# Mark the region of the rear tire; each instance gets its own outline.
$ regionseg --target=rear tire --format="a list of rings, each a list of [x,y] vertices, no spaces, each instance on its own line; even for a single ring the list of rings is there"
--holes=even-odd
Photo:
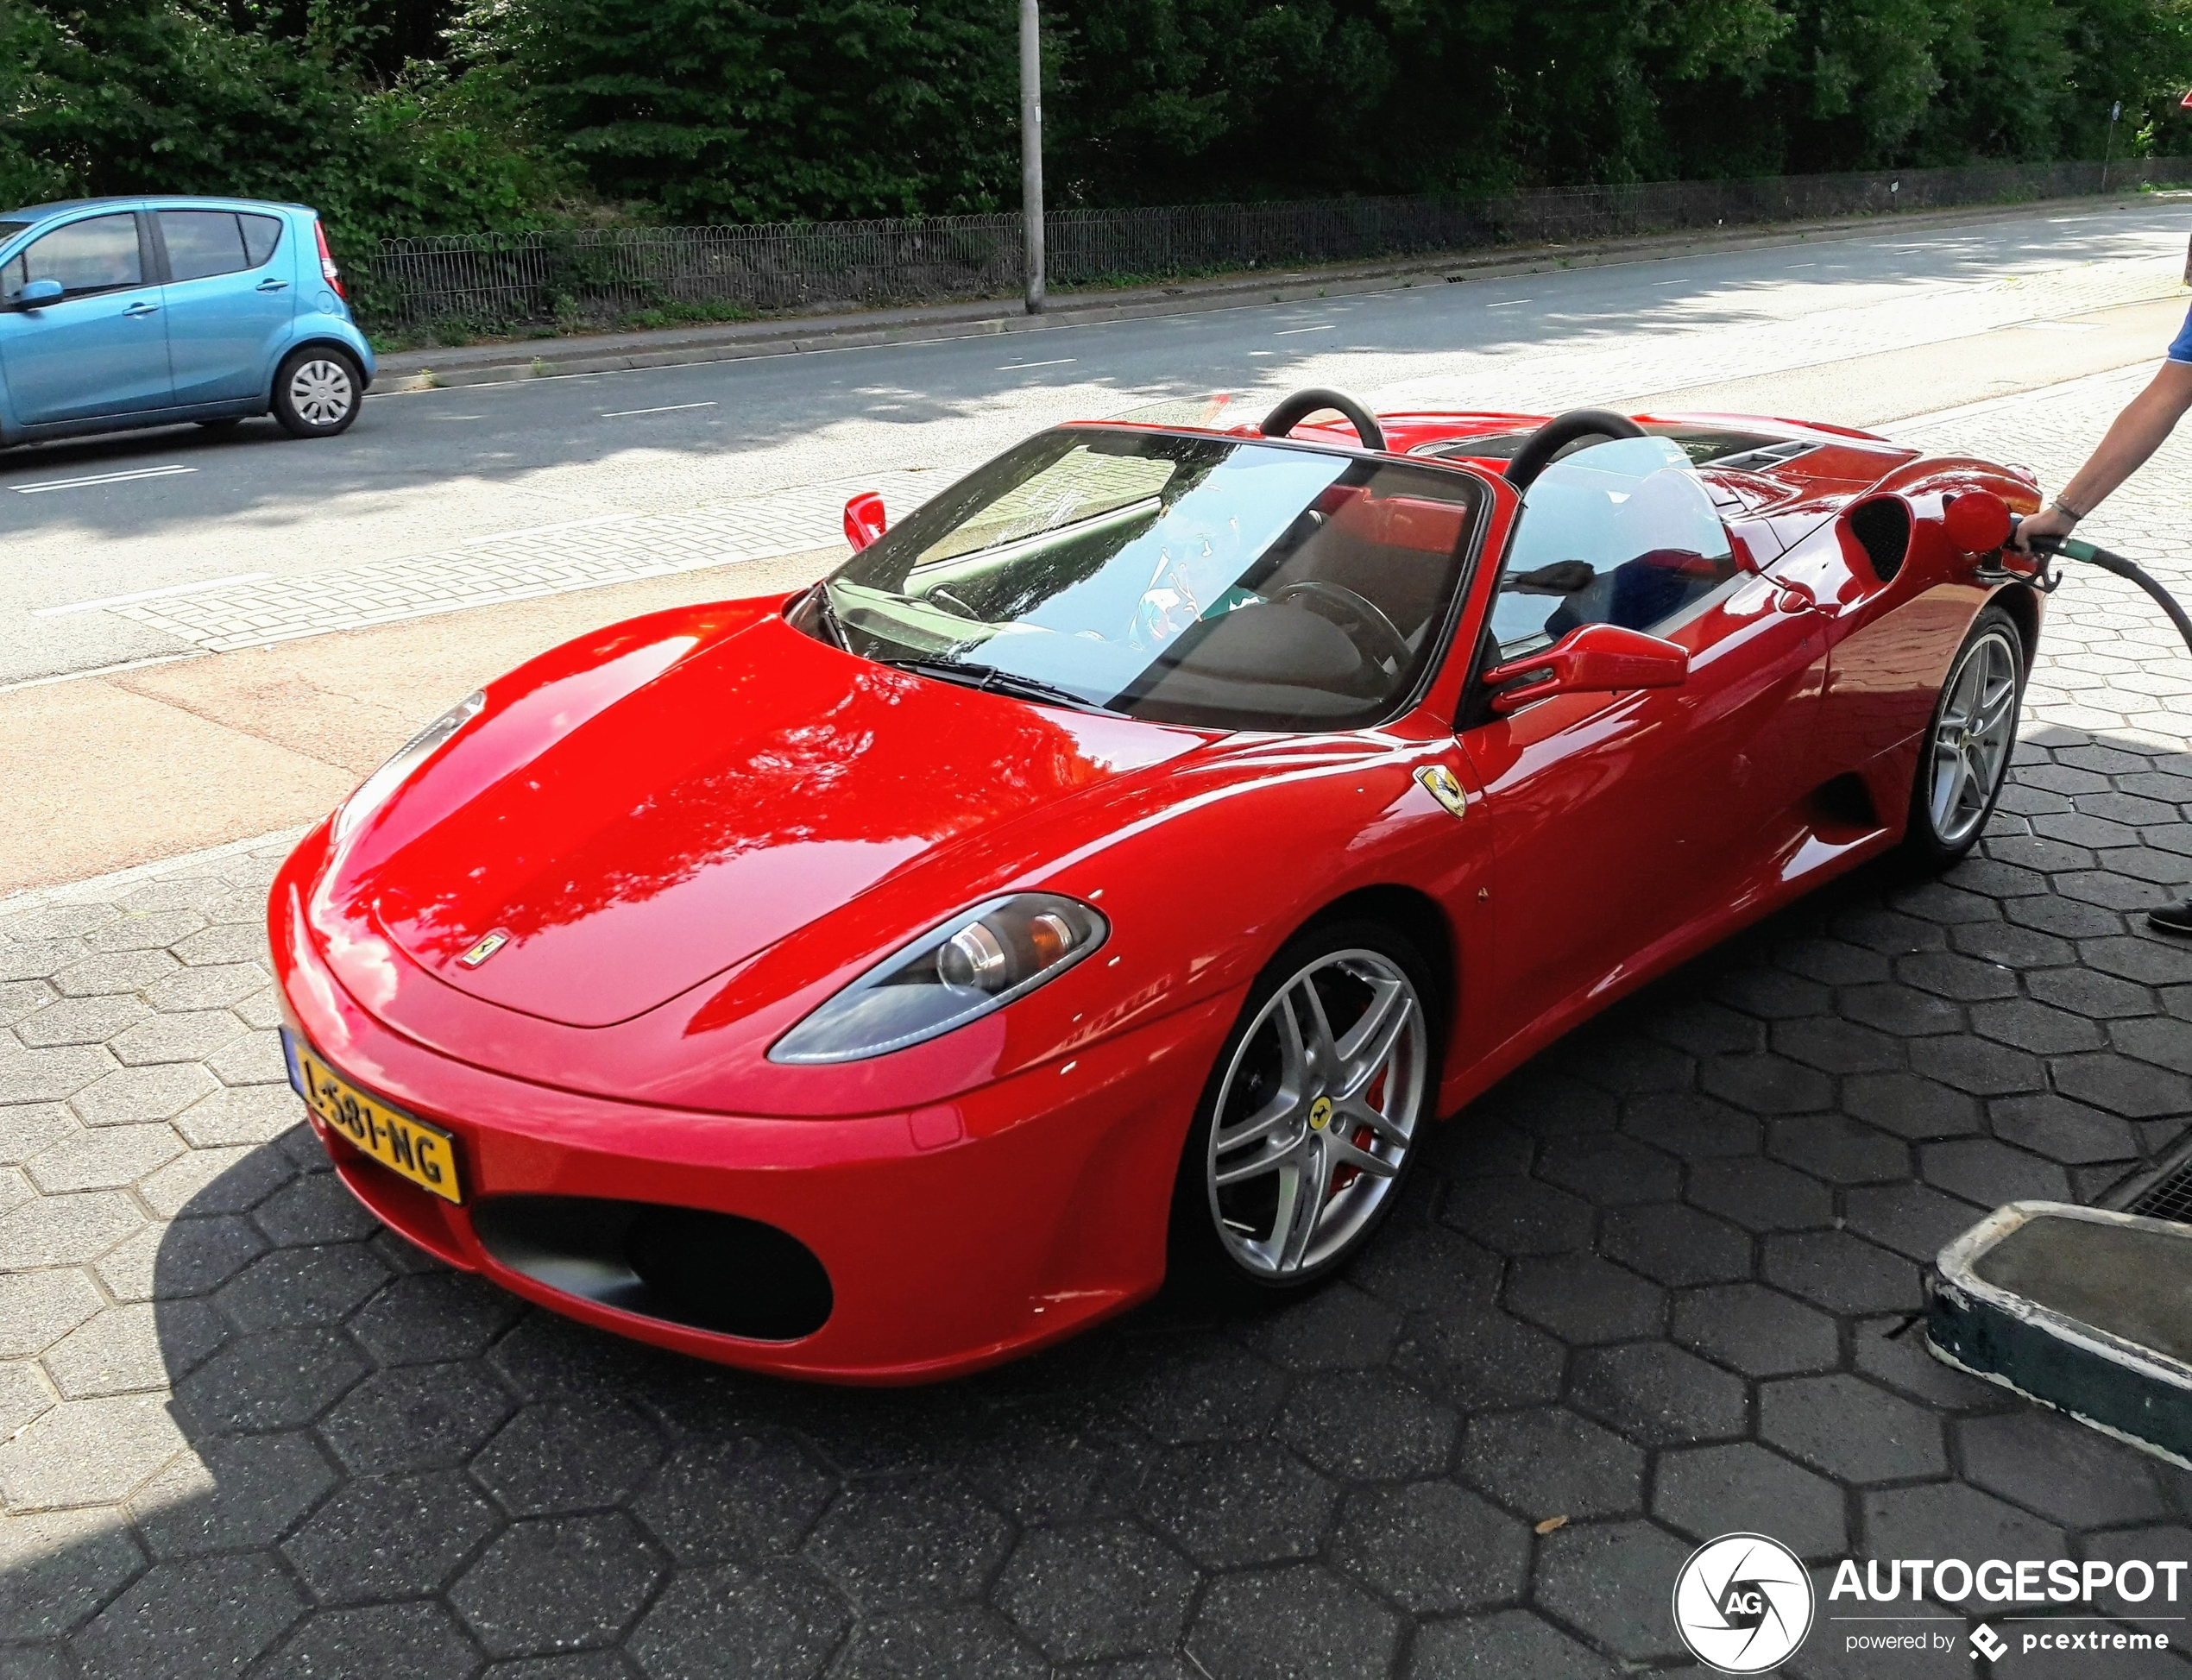
[[[347,430],[356,417],[363,390],[362,371],[349,353],[326,346],[306,346],[293,352],[282,361],[274,378],[270,406],[279,423],[293,437],[303,438],[333,437]]]
[[[1290,940],[1257,979],[1218,1056],[1184,1146],[1174,1199],[1168,1274],[1189,1291],[1240,1301],[1307,1293],[1359,1255],[1401,1195],[1436,1107],[1439,1075],[1438,997],[1428,966],[1410,941],[1381,922],[1347,918],[1313,925]]]
[[[2026,670],[2025,645],[2015,621],[2000,606],[1983,608],[1953,660],[1921,745],[1911,799],[1904,853],[1912,864],[1931,872],[1945,869],[1964,857],[1978,841],[1998,802],[2013,752]]]

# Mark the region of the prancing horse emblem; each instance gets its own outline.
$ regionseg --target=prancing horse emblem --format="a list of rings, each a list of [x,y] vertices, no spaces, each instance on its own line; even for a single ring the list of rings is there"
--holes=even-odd
[[[469,969],[476,969],[509,942],[507,932],[497,930],[488,934],[458,959],[460,965]]]
[[[1320,1096],[1313,1102],[1309,1112],[1309,1123],[1312,1129],[1321,1130],[1329,1123],[1333,1110],[1333,1103],[1328,1096]]]

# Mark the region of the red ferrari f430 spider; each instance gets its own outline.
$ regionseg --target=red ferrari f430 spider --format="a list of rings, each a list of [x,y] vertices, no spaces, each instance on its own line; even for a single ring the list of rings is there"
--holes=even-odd
[[[1975,844],[2004,780],[2043,602],[2005,544],[2012,510],[2038,504],[2027,475],[1828,426],[1745,417],[1371,413],[1321,390],[1288,400],[1259,425],[1067,424],[1011,449],[890,527],[872,496],[847,507],[848,561],[802,593],[690,607],[608,626],[498,678],[431,725],[296,848],[269,904],[293,1076],[343,1180],[381,1219],[432,1254],[573,1318],[705,1357],[806,1378],[905,1382],[960,1374],[1065,1337],[1191,1272],[1241,1293],[1313,1288],[1357,1255],[1400,1194],[1427,1129],[1607,1003],[1858,862],[1897,847],[1939,866]]]

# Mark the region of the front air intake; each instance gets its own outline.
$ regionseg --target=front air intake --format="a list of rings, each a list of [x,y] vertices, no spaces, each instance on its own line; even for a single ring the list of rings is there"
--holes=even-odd
[[[488,1254],[512,1270],[566,1293],[634,1314],[721,1334],[771,1342],[795,1341],[821,1329],[833,1309],[833,1291],[827,1272],[813,1252],[791,1235],[767,1224],[726,1213],[638,1202],[559,1196],[508,1196],[483,1200],[473,1212],[473,1227]]]
[[[1900,569],[1908,552],[1912,532],[1912,520],[1908,507],[1899,496],[1886,495],[1864,502],[1851,510],[1847,517],[1849,528],[1866,553],[1875,576],[1883,583],[1893,580]]]

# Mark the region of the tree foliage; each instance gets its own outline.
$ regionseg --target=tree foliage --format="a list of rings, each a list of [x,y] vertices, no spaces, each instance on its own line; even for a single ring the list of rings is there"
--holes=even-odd
[[[726,221],[976,211],[1017,204],[1017,0],[0,0],[0,199],[166,187],[309,200],[350,236],[513,227],[589,215]],[[2192,0],[1045,0],[1047,159],[1054,202],[1119,203],[1439,190],[2097,155],[2112,100],[2127,106],[2118,148],[2192,149],[2192,123],[2175,105],[2192,74]]]

